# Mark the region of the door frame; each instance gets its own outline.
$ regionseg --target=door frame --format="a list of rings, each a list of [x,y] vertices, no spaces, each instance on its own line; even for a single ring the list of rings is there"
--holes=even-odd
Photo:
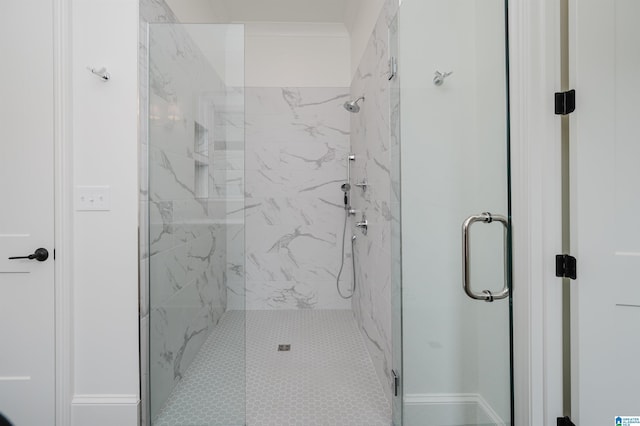
[[[511,97],[511,160],[513,244],[513,336],[515,421],[517,425],[550,425],[563,415],[562,358],[562,280],[555,277],[555,254],[562,253],[561,134],[561,121],[554,113],[554,93],[561,90],[560,4],[552,0],[544,0],[533,2],[512,0],[509,5],[510,75]]]
[[[71,404],[73,392],[73,325],[72,321],[73,303],[73,182],[72,167],[73,161],[71,116],[71,0],[53,0],[53,17],[54,81],[54,133],[53,137],[54,149],[54,274],[55,298],[54,302],[55,324],[55,425],[71,425]]]

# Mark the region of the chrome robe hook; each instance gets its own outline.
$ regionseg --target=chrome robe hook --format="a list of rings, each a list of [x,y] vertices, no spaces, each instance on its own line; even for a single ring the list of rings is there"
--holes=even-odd
[[[454,71],[441,73],[441,72],[436,70],[434,74],[433,83],[437,86],[441,86],[446,78],[453,74],[453,72]]]
[[[102,67],[98,69],[90,67],[87,67],[88,70],[95,75],[102,79],[102,81],[106,82],[110,80],[111,76],[110,75],[107,71],[106,67]]]

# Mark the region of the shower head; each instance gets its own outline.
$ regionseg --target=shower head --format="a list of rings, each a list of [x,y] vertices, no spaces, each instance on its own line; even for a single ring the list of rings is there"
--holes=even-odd
[[[346,183],[341,186],[341,190],[346,193],[350,191],[351,189],[351,185],[348,183]]]
[[[354,101],[349,101],[344,103],[346,104],[343,105],[346,110],[352,113],[357,113],[361,110],[358,104],[361,100],[365,100],[365,96],[363,96]]]

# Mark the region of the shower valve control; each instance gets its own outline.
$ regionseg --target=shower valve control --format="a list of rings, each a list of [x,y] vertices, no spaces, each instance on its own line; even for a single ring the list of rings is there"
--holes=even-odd
[[[365,178],[362,182],[358,183],[355,184],[356,187],[359,187],[364,191],[362,192],[366,191],[367,187],[369,186],[367,181]]]
[[[367,235],[368,227],[368,222],[364,213],[363,214],[361,220],[354,225],[359,228],[360,228],[364,235]]]

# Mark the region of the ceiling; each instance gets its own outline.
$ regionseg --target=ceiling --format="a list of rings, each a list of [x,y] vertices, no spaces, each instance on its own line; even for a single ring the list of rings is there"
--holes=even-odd
[[[254,21],[271,22],[306,22],[349,23],[353,18],[354,11],[358,10],[361,2],[366,0],[216,0],[223,3],[231,22],[250,22]]]

